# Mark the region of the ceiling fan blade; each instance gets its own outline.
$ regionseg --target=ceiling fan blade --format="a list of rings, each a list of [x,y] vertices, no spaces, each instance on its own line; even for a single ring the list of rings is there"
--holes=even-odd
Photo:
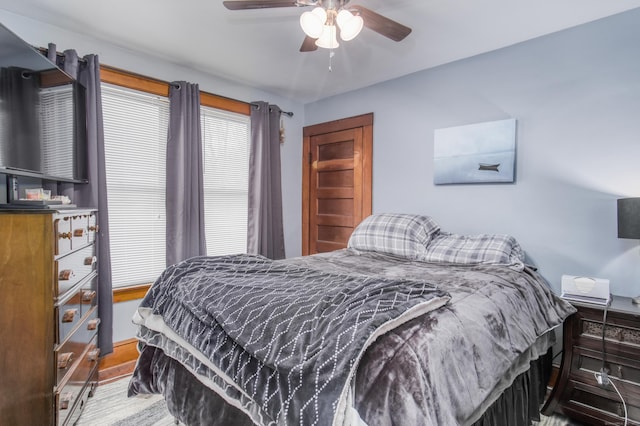
[[[308,52],[317,50],[318,46],[315,43],[316,39],[306,36],[300,48],[300,52]]]
[[[412,29],[383,16],[367,8],[357,5],[349,6],[349,9],[357,11],[363,19],[364,23],[364,26],[378,33],[395,41],[400,41],[402,40],[411,33]]]
[[[295,0],[228,0],[223,2],[223,4],[227,9],[234,10],[260,9],[265,8],[292,7],[296,7],[300,6],[299,2]]]

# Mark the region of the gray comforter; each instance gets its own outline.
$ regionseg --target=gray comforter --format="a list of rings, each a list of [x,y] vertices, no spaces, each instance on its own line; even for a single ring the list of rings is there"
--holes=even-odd
[[[436,265],[344,250],[332,253],[273,262],[260,259],[260,266],[242,267],[240,273],[250,282],[258,275],[298,278],[303,275],[312,279],[301,288],[323,286],[317,283],[341,282],[334,290],[355,287],[360,298],[372,289],[400,289],[401,294],[418,293],[420,297],[406,297],[408,304],[396,312],[369,320],[365,332],[354,339],[359,342],[347,351],[344,337],[353,334],[350,325],[361,321],[358,315],[372,310],[365,307],[348,320],[342,314],[316,328],[311,319],[296,318],[298,308],[272,307],[255,288],[242,290],[229,288],[229,271],[221,272],[211,288],[210,271],[184,286],[165,284],[173,280],[161,279],[152,288],[137,317],[143,346],[156,347],[183,366],[230,404],[249,415],[255,423],[306,424],[356,423],[360,418],[370,425],[415,424],[468,424],[473,422],[527,366],[553,343],[552,329],[560,324],[574,309],[556,296],[533,270],[516,271],[505,267]],[[151,386],[153,367],[137,368],[130,388],[131,392],[162,391],[163,386]],[[296,326],[293,346],[291,336],[282,338],[280,345],[271,344],[284,328]],[[248,303],[261,315],[242,318],[235,316]],[[198,300],[205,298],[214,300],[216,306],[195,307]],[[300,290],[296,298],[310,301],[317,297]],[[282,327],[273,325],[273,317],[287,319]],[[323,345],[332,333],[339,335],[328,345]],[[339,331],[337,323],[347,324],[346,331]],[[288,280],[279,289],[291,288],[292,282]],[[427,306],[424,311],[413,311],[413,306]],[[231,261],[233,275],[238,276],[237,266]],[[312,358],[319,362],[313,366],[306,361]],[[176,413],[185,407],[168,407]],[[387,331],[370,345],[380,331]],[[219,315],[223,310],[231,314],[224,318]],[[309,377],[311,388],[303,390]],[[265,333],[270,337],[263,340],[257,339]],[[249,283],[241,279],[240,288]]]

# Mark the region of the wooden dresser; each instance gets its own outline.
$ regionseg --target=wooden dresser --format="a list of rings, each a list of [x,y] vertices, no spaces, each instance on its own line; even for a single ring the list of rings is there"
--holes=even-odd
[[[604,307],[572,303],[577,308],[577,312],[565,321],[563,331],[563,355],[558,380],[543,409],[544,414],[549,415],[555,411],[590,425],[624,425],[624,407],[618,395],[611,384],[604,386],[597,383],[594,372],[600,372],[603,362],[602,332]],[[628,425],[640,425],[640,307],[632,303],[630,298],[614,296],[607,313],[605,332],[605,370],[625,400],[628,415]]]
[[[99,351],[97,340],[99,321],[97,314],[97,266],[95,244],[97,211],[88,209],[75,210],[0,211],[0,423],[10,425],[60,425],[73,424],[77,419],[96,382]]]

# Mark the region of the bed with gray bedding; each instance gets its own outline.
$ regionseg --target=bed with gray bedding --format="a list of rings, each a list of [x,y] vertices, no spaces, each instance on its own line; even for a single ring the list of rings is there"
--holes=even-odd
[[[555,295],[534,269],[522,263],[523,254],[514,239],[491,236],[458,236],[441,232],[428,218],[403,215],[377,215],[354,230],[348,249],[277,261],[250,255],[192,258],[168,268],[149,291],[133,320],[138,324],[141,354],[129,387],[129,394],[163,393],[171,413],[186,424],[219,425],[414,425],[525,424],[536,418],[546,382],[544,361],[555,338],[554,331],[574,309]]]

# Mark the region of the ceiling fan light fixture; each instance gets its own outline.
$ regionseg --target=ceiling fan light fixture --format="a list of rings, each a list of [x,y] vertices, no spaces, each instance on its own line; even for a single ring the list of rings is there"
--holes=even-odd
[[[317,39],[322,35],[324,25],[327,19],[327,14],[325,10],[321,7],[315,7],[312,11],[308,11],[303,13],[300,18],[300,23],[301,27],[305,33],[309,37]]]
[[[363,20],[361,16],[357,15],[355,16],[347,10],[343,9],[337,14],[336,21],[340,30],[340,35],[341,39],[345,41],[349,41],[355,38],[361,31],[363,27]]]
[[[324,28],[320,37],[316,40],[315,44],[319,47],[323,48],[332,49],[339,47],[339,44],[336,37],[336,27],[333,25],[324,25]]]

